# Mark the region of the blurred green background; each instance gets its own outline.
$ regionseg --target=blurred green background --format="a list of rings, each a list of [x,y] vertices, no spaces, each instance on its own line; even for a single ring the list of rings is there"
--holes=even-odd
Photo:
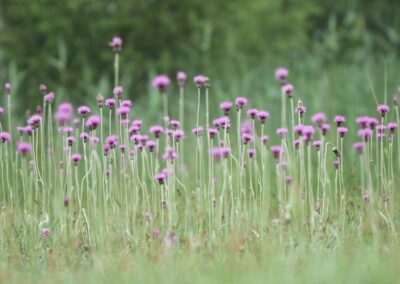
[[[308,89],[301,90],[308,96],[311,90],[321,93],[331,92],[346,93],[362,100],[362,95],[371,90],[367,80],[368,75],[381,85],[377,90],[383,90],[384,86],[395,84],[400,48],[400,1],[378,0],[260,0],[243,1],[239,0],[111,0],[72,0],[64,1],[42,0],[0,0],[0,81],[11,81],[21,103],[16,108],[21,111],[42,101],[37,86],[43,82],[60,97],[68,97],[78,104],[92,100],[99,91],[106,97],[111,92],[113,55],[107,44],[114,35],[120,35],[124,41],[121,59],[121,81],[130,98],[141,98],[149,93],[149,79],[156,73],[168,73],[172,78],[178,69],[186,70],[191,76],[196,73],[206,73],[215,83],[219,98],[225,98],[231,88],[248,96],[268,92],[267,82],[273,81],[273,70],[280,65],[288,66],[296,76],[294,80],[297,85],[307,85]],[[332,91],[332,84],[338,84],[343,88]],[[388,74],[385,82],[383,73]]]

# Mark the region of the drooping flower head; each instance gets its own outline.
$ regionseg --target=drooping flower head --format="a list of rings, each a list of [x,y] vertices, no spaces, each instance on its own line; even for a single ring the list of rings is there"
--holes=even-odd
[[[157,75],[152,81],[152,86],[156,88],[160,91],[163,92],[169,86],[170,82],[170,80],[168,76],[164,74],[160,74],[162,75]]]

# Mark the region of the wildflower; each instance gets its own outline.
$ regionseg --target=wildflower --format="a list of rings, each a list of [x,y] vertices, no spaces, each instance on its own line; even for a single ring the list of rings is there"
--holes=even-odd
[[[74,164],[75,166],[78,165],[79,161],[80,163],[81,158],[81,154],[77,153],[73,153],[75,154],[71,154],[71,160]]]
[[[179,128],[181,123],[179,122],[181,121],[175,120],[170,120],[170,121],[169,123],[172,128],[172,129],[176,129]]]
[[[336,123],[337,127],[340,127],[346,120],[344,116],[340,115],[336,115],[334,118],[334,122]]]
[[[61,103],[58,107],[58,112],[66,113],[71,114],[72,114],[73,110],[72,104],[67,102],[65,102]]]
[[[393,122],[389,122],[387,126],[388,129],[390,130],[391,134],[394,134],[395,131],[398,127],[397,123]]]
[[[381,124],[376,126],[376,130],[377,134],[384,134],[386,129],[386,126]]]
[[[241,133],[244,134],[242,133],[247,133],[251,134],[253,131],[253,125],[251,121],[249,120],[245,120],[240,126]]]
[[[118,140],[118,136],[114,135],[111,135],[106,138],[105,143],[109,145],[111,149],[112,148],[115,148],[116,145],[119,139]]]
[[[247,105],[248,100],[246,99],[248,98],[242,97],[237,97],[235,101],[236,107],[237,105],[237,110],[241,109],[243,106]]]
[[[84,142],[88,142],[89,141],[89,137],[90,137],[88,133],[87,132],[83,132],[80,134],[80,137]]]
[[[42,239],[46,239],[46,238],[50,237],[51,233],[52,235],[51,229],[47,228],[42,228],[41,231],[40,236]]]
[[[4,88],[7,93],[10,93],[12,87],[11,83],[7,82],[4,84]]]
[[[284,85],[283,85],[281,89],[282,89],[282,93],[287,95],[290,98],[292,98],[293,86],[293,85],[288,83]]]
[[[317,140],[313,142],[313,145],[316,149],[318,152],[320,150],[322,143],[322,141],[321,140]]]
[[[170,160],[171,162],[175,160],[177,158],[177,154],[174,148],[172,147],[167,147],[167,148],[163,155],[163,159],[166,160]]]
[[[275,78],[282,83],[286,82],[287,78],[288,78],[289,72],[285,67],[280,67],[275,70]]]
[[[121,118],[122,120],[126,119],[130,111],[130,108],[125,106],[122,106],[122,105],[117,109],[117,113]]]
[[[110,108],[113,108],[115,106],[115,102],[116,103],[114,98],[107,98],[105,101],[105,105]]]
[[[121,152],[121,153],[125,153],[125,151],[127,147],[125,144],[121,144],[120,143],[119,148]]]
[[[33,128],[32,127],[28,125],[29,126],[21,126],[17,127],[17,129],[20,133],[22,135],[28,135],[28,136],[32,135],[33,131]]]
[[[197,136],[198,136],[202,135],[203,131],[203,127],[199,126],[197,127],[196,127],[192,129],[192,133]]]
[[[303,132],[304,125],[302,124],[297,124],[299,125],[295,125],[293,129],[296,134],[300,136],[302,136]]]
[[[100,140],[97,136],[92,136],[89,138],[89,142],[90,141],[92,145],[96,145]]]
[[[36,114],[34,115],[33,115],[29,118],[27,122],[28,124],[29,125],[34,129],[38,127],[42,120],[42,119],[41,115]]]
[[[115,53],[120,53],[122,50],[122,42],[123,44],[122,38],[118,36],[115,36],[113,37],[111,42],[109,42],[109,46],[112,48]]]
[[[321,130],[323,136],[325,136],[330,128],[330,125],[326,123],[322,123],[319,127]]]
[[[377,106],[377,111],[382,115],[380,116],[384,117],[386,113],[390,110],[389,106],[385,104],[381,104]]]
[[[365,116],[361,116],[356,119],[356,123],[362,128],[366,128],[369,124],[370,120],[369,117]]]
[[[103,106],[104,99],[102,95],[100,94],[99,93],[96,97],[96,100],[99,108],[102,108]]]
[[[369,200],[369,193],[366,191],[363,195],[362,197],[365,202],[368,202]]]
[[[360,154],[362,154],[364,150],[364,143],[362,142],[356,142],[353,144],[353,148]]]
[[[159,75],[158,75],[153,79],[152,83],[153,87],[157,88],[159,91],[163,92],[169,86],[170,82],[170,80],[168,76],[163,74]]]
[[[30,152],[32,151],[32,145],[30,143],[26,142],[23,142],[21,141],[16,143],[16,151],[24,156]]]
[[[267,119],[269,119],[270,116],[268,112],[266,111],[259,110],[257,113],[257,117],[260,121],[263,125]]]
[[[177,81],[179,86],[184,86],[187,80],[187,76],[185,72],[181,71],[178,71],[176,77]]]
[[[136,119],[132,121],[131,126],[138,126],[140,130],[141,127],[143,122],[141,121],[143,120],[137,119]]]
[[[155,126],[151,126],[149,131],[153,134],[154,134],[155,138],[159,138],[161,134],[164,130],[162,126],[158,125],[153,125]]]
[[[146,146],[149,150],[150,152],[154,152],[153,151],[156,146],[156,142],[153,140],[150,140],[146,141]]]
[[[246,144],[253,141],[253,137],[250,133],[246,133],[246,132],[242,134],[242,140],[243,144]]]
[[[247,114],[251,119],[255,119],[257,115],[258,111],[257,109],[253,108],[247,110]]]
[[[345,127],[338,127],[337,130],[337,132],[340,136],[341,137],[343,138],[348,131],[349,130]]]
[[[369,128],[363,128],[365,129],[360,129],[358,132],[358,136],[362,137],[365,140],[363,141],[368,141],[369,139],[372,135],[372,130]]]
[[[75,137],[73,136],[68,136],[66,140],[67,140],[67,143],[69,147],[72,147],[73,143],[74,141],[75,143]]]
[[[123,91],[124,91],[122,86],[116,86],[113,88],[113,92],[114,96],[119,97],[121,97],[123,93]]]
[[[67,126],[63,127],[59,127],[58,130],[58,131],[64,135],[70,136],[71,134],[74,130],[74,128]]]
[[[341,160],[337,159],[336,160],[335,159],[333,163],[335,168],[337,170],[338,170],[340,165],[340,161]]]
[[[86,122],[86,127],[90,128],[88,129],[90,130],[94,130],[99,126],[101,122],[101,118],[100,117],[96,115],[91,115],[93,116],[90,116]]]
[[[293,180],[293,177],[288,175],[286,177],[285,175],[285,180],[287,184],[291,184]]]
[[[282,148],[281,145],[275,145],[271,146],[271,151],[273,155],[274,159],[278,161],[280,158],[282,152]]]
[[[293,141],[293,145],[296,150],[298,150],[299,149],[300,141],[301,140],[297,139]]]
[[[267,144],[269,140],[269,136],[264,134],[264,136],[263,134],[260,138],[262,143],[265,145]]]
[[[215,128],[209,128],[208,131],[209,136],[212,140],[215,136],[216,134],[217,136],[218,130]]]
[[[55,96],[54,92],[50,92],[46,94],[45,94],[43,98],[44,98],[44,102],[48,103],[52,103],[54,101],[55,97]]]
[[[305,105],[300,101],[299,100],[298,105],[295,110],[296,113],[298,113],[300,118],[303,117],[307,110]]]
[[[133,107],[132,106],[132,102],[130,100],[126,99],[127,100],[122,100],[121,105],[122,106],[129,108]]]
[[[4,132],[0,132],[0,141],[3,143],[8,142],[11,138],[11,137],[10,133],[3,131]]]
[[[257,151],[253,148],[249,148],[247,151],[249,158],[253,158],[255,156],[256,152]]]
[[[46,94],[47,90],[47,86],[44,84],[40,84],[39,86],[39,90],[43,95]]]
[[[78,113],[84,117],[91,112],[90,108],[87,106],[83,105],[83,106],[78,107]]]
[[[287,135],[288,131],[288,129],[286,128],[278,128],[276,131],[277,135],[281,137],[282,138]]]
[[[203,87],[205,85],[207,78],[206,76],[202,75],[196,75],[194,78],[194,83],[195,83],[197,88]]]
[[[376,126],[377,125],[379,124],[379,120],[375,117],[369,117],[368,120],[368,124],[371,129],[374,129]]]
[[[216,159],[220,159],[229,157],[230,153],[231,153],[231,149],[228,147],[213,147],[210,152],[212,156]]]
[[[309,125],[305,125],[303,128],[302,132],[303,136],[303,138],[305,141],[309,141],[313,135],[315,131],[313,127]]]
[[[229,115],[229,113],[233,106],[233,103],[229,101],[225,101],[221,103],[220,104],[220,109],[222,109],[223,110],[225,115]]]
[[[179,129],[176,129],[173,133],[174,139],[175,137],[176,142],[179,142],[183,137],[184,139],[185,134],[183,130]]]
[[[327,119],[325,114],[321,112],[319,113],[317,113],[312,116],[312,121],[318,125],[322,125],[321,124],[326,122]]]

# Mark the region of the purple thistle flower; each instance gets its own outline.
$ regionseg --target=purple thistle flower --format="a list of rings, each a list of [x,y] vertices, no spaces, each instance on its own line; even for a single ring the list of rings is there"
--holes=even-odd
[[[79,153],[73,153],[75,154],[71,154],[71,160],[74,164],[75,166],[78,165],[79,161],[80,163],[81,158],[81,154]]]
[[[187,80],[187,76],[185,72],[183,71],[178,71],[176,77],[177,81],[179,86],[184,86],[184,84],[185,84]]]
[[[73,143],[74,141],[75,143],[75,137],[73,136],[68,136],[66,140],[69,147],[72,147]]]
[[[220,104],[220,109],[222,109],[223,110],[225,115],[229,115],[229,113],[233,106],[233,103],[229,101],[225,101],[221,103]]]
[[[34,129],[38,127],[42,120],[42,116],[37,114],[32,115],[29,119],[28,118],[27,124],[31,126]]]
[[[398,124],[395,122],[389,122],[387,126],[387,127],[390,131],[392,135],[393,135],[395,131],[398,127]]]
[[[261,110],[260,109],[257,113],[257,117],[263,125],[263,122],[264,124],[266,120],[269,119],[270,115],[269,116],[269,112]]]
[[[257,151],[253,148],[249,148],[247,151],[249,158],[253,158],[255,156],[256,152]]]
[[[285,175],[285,180],[287,184],[291,184],[293,180],[293,177],[288,175],[286,177]]]
[[[309,141],[310,141],[312,137],[315,132],[314,128],[310,125],[305,125],[303,128],[303,139],[308,142]]]
[[[71,114],[73,113],[73,109],[72,104],[67,102],[62,102],[64,103],[59,104],[58,108],[58,112],[61,112]]]
[[[307,109],[305,105],[304,105],[300,102],[299,101],[297,108],[296,106],[295,112],[299,114],[300,118],[301,116],[302,118],[307,111]]]
[[[153,140],[150,140],[146,141],[146,146],[149,150],[150,152],[154,152],[153,151],[156,146],[156,142]]]
[[[47,86],[44,84],[40,84],[39,86],[39,90],[43,95],[46,94],[47,90]]]
[[[228,158],[231,152],[231,149],[228,147],[215,147],[211,149],[211,155],[216,159]]]
[[[372,130],[369,128],[363,128],[358,131],[358,136],[362,137],[365,140],[363,141],[368,141],[369,139],[372,135]]]
[[[68,196],[64,196],[64,198],[63,202],[65,207],[67,207],[69,205],[70,201],[69,197]]]
[[[330,125],[326,123],[322,123],[319,127],[321,130],[323,136],[325,136],[330,128]]]
[[[52,103],[54,101],[55,97],[55,96],[54,92],[50,92],[46,94],[45,94],[43,98],[45,103]]]
[[[109,41],[109,46],[112,48],[115,53],[120,53],[122,50],[122,46],[123,42],[121,37],[117,36],[114,36],[111,41],[110,43]]]
[[[197,136],[198,136],[202,135],[203,131],[203,127],[199,126],[197,127],[196,127],[192,129],[192,133]]]
[[[114,96],[119,97],[121,97],[123,93],[123,91],[124,91],[122,86],[116,86],[113,88],[113,92]]]
[[[163,157],[164,160],[168,160],[172,162],[177,159],[177,154],[174,148],[172,147],[167,147],[166,151],[164,152]]]
[[[43,239],[45,239],[51,236],[52,232],[51,229],[47,228],[42,228],[40,233],[40,237]]]
[[[281,137],[282,138],[287,135],[288,131],[288,129],[286,128],[278,128],[276,131],[277,135]]]
[[[78,107],[78,113],[84,117],[91,112],[90,108],[87,106],[83,105],[83,106]]]
[[[121,118],[122,120],[126,119],[131,109],[129,107],[123,106],[122,105],[117,109],[117,113]]]
[[[360,141],[359,142],[355,142],[353,145],[353,148],[360,154],[362,154],[364,150],[364,143]]]
[[[289,72],[285,67],[280,67],[275,70],[275,78],[282,83],[282,82],[286,82],[287,78],[288,78]]]
[[[105,101],[105,105],[110,108],[113,108],[115,106],[116,102],[114,98],[107,98]]]
[[[173,134],[174,137],[177,142],[179,142],[183,137],[184,139],[185,134],[183,130],[179,129],[176,129]]]
[[[249,133],[246,132],[242,134],[242,140],[243,144],[246,144],[253,141],[253,135],[252,135]]]
[[[152,81],[152,86],[156,88],[160,91],[164,91],[169,85],[170,84],[170,80],[168,76],[163,74],[159,75],[157,75]]]
[[[121,105],[122,106],[130,108],[132,107],[132,102],[130,100],[126,99],[124,100],[122,100]]]
[[[345,127],[338,127],[337,130],[337,132],[340,136],[341,137],[343,138],[348,131],[349,130]]]
[[[194,83],[195,83],[197,88],[203,87],[206,83],[207,79],[207,77],[203,75],[196,75],[194,78]]]
[[[208,131],[209,136],[212,140],[218,133],[218,130],[215,128],[209,128]]]
[[[362,128],[366,128],[368,126],[370,119],[369,117],[365,116],[361,116],[356,119],[356,123],[359,124],[360,127]]]
[[[179,120],[170,120],[169,123],[172,129],[174,129],[174,130],[180,127],[181,124]]]
[[[282,93],[287,95],[290,99],[292,97],[293,89],[293,85],[288,83],[286,84],[284,84],[281,89],[282,89]]]
[[[255,119],[257,115],[258,111],[257,109],[253,108],[247,110],[247,114],[251,119]]]
[[[116,148],[115,147],[119,139],[118,136],[114,135],[109,135],[111,136],[106,137],[105,142],[107,144],[112,148]]]
[[[253,131],[253,125],[251,121],[249,120],[245,120],[240,126],[241,133],[250,133],[250,135]]]
[[[386,129],[386,126],[381,124],[376,126],[376,130],[377,134],[384,134]]]
[[[11,83],[7,82],[4,84],[4,88],[7,93],[10,93],[12,87]]]
[[[369,117],[368,120],[368,124],[371,129],[373,129],[379,124],[379,120],[375,117]]]
[[[265,145],[267,144],[269,140],[269,136],[267,135],[262,135],[260,138],[262,143]]]
[[[90,128],[88,129],[90,130],[94,130],[99,126],[101,122],[101,118],[100,117],[96,115],[91,115],[93,116],[90,116],[86,122],[86,127]]]
[[[336,123],[337,127],[340,127],[346,120],[344,116],[340,115],[336,115],[334,118],[334,122]]]
[[[2,131],[4,132],[0,132],[0,141],[3,143],[10,141],[11,137],[10,133],[8,132]]]
[[[313,145],[316,149],[318,152],[320,150],[322,143],[322,141],[321,140],[317,140],[313,142]]]
[[[301,136],[303,135],[303,131],[304,125],[302,124],[297,124],[299,125],[295,125],[293,129],[294,129],[294,131],[297,135]]]
[[[131,126],[139,126],[137,127],[141,128],[143,122],[141,121],[143,120],[137,119],[136,119],[132,121]]]
[[[151,126],[149,131],[156,137],[154,138],[159,138],[161,134],[164,130],[162,126],[158,125],[153,125],[155,126]]]
[[[387,112],[389,112],[390,109],[388,105],[384,104],[381,104],[377,106],[377,110],[381,115],[383,118]]]
[[[271,146],[271,151],[275,160],[279,161],[282,151],[282,146],[280,145],[275,145]]]
[[[164,172],[160,172],[160,173],[155,174],[154,179],[159,182],[160,185],[164,184],[165,180],[166,180],[167,176]]]
[[[32,151],[32,146],[31,144],[27,142],[20,141],[16,143],[16,151],[24,156],[27,154]]]
[[[236,105],[238,110],[242,108],[243,108],[243,106],[247,105],[248,101],[246,97],[238,97],[235,99],[235,103]]]
[[[321,124],[326,122],[327,119],[325,113],[320,112],[315,114],[312,117],[312,121],[318,125],[322,125]]]
[[[83,132],[80,134],[80,138],[85,142],[88,142],[90,136],[89,135],[87,132]]]
[[[95,136],[91,136],[89,139],[89,141],[90,141],[92,145],[96,145],[100,140],[99,138]]]
[[[120,143],[119,148],[121,152],[121,153],[125,153],[126,148],[127,148],[126,144],[121,144]]]

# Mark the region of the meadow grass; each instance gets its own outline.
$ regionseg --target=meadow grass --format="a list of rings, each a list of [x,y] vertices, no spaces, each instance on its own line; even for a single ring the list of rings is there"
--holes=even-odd
[[[0,104],[5,106],[1,118],[0,181],[0,282],[83,282],[159,282],[198,283],[211,282],[258,283],[393,282],[397,277],[398,222],[399,146],[399,111],[396,102],[395,65],[383,65],[381,74],[371,66],[334,66],[327,70],[310,67],[307,72],[295,67],[274,75],[274,68],[265,67],[248,71],[227,83],[200,75],[194,76],[194,82],[181,71],[176,86],[167,75],[155,76],[147,97],[131,102],[119,81],[120,42],[115,38],[111,44],[115,53],[114,70],[114,88],[99,96],[91,95],[87,106],[73,106],[73,102],[63,101],[42,84],[37,92],[43,94],[43,104],[24,120],[12,115],[13,102],[19,100],[11,85],[7,85]]]

